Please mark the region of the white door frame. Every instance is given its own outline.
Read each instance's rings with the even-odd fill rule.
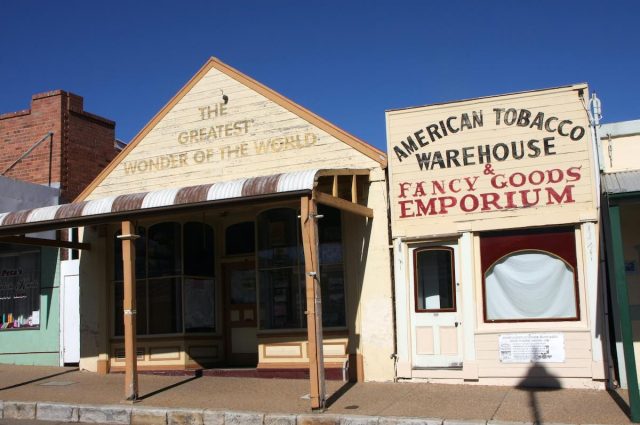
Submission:
[[[412,368],[461,368],[464,359],[463,302],[461,291],[461,279],[459,241],[455,240],[417,243],[409,245],[408,256],[409,298],[408,302],[410,321]],[[455,298],[453,311],[430,309],[426,311],[417,311],[416,307],[414,253],[427,249],[440,247],[451,250],[453,261],[453,294]]]
[[[78,363],[80,359],[80,328],[79,305],[79,264],[80,260],[67,260],[60,262],[60,286],[59,297],[60,331],[60,365],[62,366],[66,363]],[[75,287],[71,287],[68,285],[74,285]],[[69,310],[65,307],[69,306]]]

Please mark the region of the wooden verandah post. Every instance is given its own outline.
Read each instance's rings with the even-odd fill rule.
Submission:
[[[122,240],[124,291],[123,307],[124,323],[125,349],[125,399],[134,401],[138,398],[137,350],[136,319],[136,287],[135,264],[135,240],[140,236],[135,234],[135,229],[131,221],[123,221],[121,235],[117,237]]]
[[[305,266],[306,298],[306,306],[310,383],[310,398],[312,410],[324,410],[326,397],[322,341],[323,341],[321,292],[318,250],[317,207],[315,200],[310,197],[301,197],[301,230],[304,250]]]

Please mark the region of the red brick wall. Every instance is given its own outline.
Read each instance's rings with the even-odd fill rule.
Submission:
[[[61,203],[71,202],[113,158],[117,152],[114,147],[115,135],[115,122],[83,111],[83,98],[74,94],[58,90],[32,96],[31,109],[0,115],[0,174],[48,132],[53,132],[53,152],[51,164],[51,182],[60,184],[61,192]],[[24,159],[13,167],[5,176],[12,178],[40,184],[47,184],[49,180],[49,167],[50,143],[47,139]]]
[[[54,132],[53,141],[52,182],[60,182],[60,175],[62,127],[61,97],[59,92],[50,92],[32,96],[32,109],[0,115],[0,173],[2,173],[30,147],[49,132]],[[47,184],[49,176],[49,141],[45,141],[27,157],[4,175],[11,178],[41,184]]]

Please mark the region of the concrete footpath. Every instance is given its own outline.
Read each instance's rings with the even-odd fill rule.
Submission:
[[[124,376],[120,373],[103,376],[70,368],[0,365],[0,419],[33,419],[66,422],[107,423],[130,425],[192,425],[269,424],[295,425],[318,424],[380,425],[403,424],[454,425],[522,423],[603,424],[628,424],[626,391],[611,392],[592,390],[558,389],[519,389],[510,387],[416,383],[371,383],[355,384],[327,381],[329,399],[326,413],[310,414],[307,380],[140,375],[140,400],[134,403],[123,401]]]

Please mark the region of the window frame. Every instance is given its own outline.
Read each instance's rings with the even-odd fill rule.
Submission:
[[[566,226],[562,227],[555,227],[497,232],[487,232],[480,235],[480,245],[483,322],[488,324],[513,323],[568,322],[576,322],[581,320],[580,290],[579,289],[575,229],[574,227]],[[488,319],[487,314],[487,303],[486,280],[487,273],[497,262],[510,255],[524,251],[543,252],[561,260],[573,271],[573,280],[574,298],[577,316],[565,318],[537,318],[515,319]]]
[[[205,220],[200,221],[194,217],[184,219],[168,218],[164,220],[157,220],[136,224],[136,233],[141,229],[145,234],[145,245],[144,249],[145,257],[143,265],[144,271],[144,277],[136,276],[136,287],[144,282],[146,297],[145,301],[146,305],[146,333],[137,332],[137,338],[180,337],[192,337],[218,335],[222,325],[219,319],[217,283],[217,268],[215,264],[218,247],[216,243],[216,237],[217,229],[215,225]],[[180,286],[181,329],[177,332],[167,333],[150,333],[150,300],[149,293],[151,286],[148,282],[159,279],[177,279]],[[148,249],[149,229],[154,226],[167,223],[177,223],[180,229],[179,240],[177,244],[180,254],[180,273],[161,276],[149,276]],[[201,332],[187,332],[185,316],[185,279],[210,279],[213,283],[213,303],[214,307],[213,318],[214,323],[213,331]],[[184,240],[185,236],[185,226],[189,223],[204,224],[210,228],[213,234],[212,240],[213,254],[211,261],[214,261],[213,276],[205,276],[185,274]],[[115,300],[116,284],[123,284],[123,279],[117,279],[117,271],[112,267],[110,284],[111,324],[110,338],[121,339],[125,336],[117,334],[117,314]],[[114,237],[110,239],[112,245],[110,250],[111,264],[115,265],[118,261],[115,257],[117,251],[116,244],[120,243],[116,237],[122,231],[116,226],[111,233]]]
[[[0,329],[0,333],[32,330],[41,330],[42,322],[43,305],[42,301],[43,281],[43,262],[42,247],[27,246],[22,246],[10,244],[2,244],[3,248],[7,249],[0,253],[0,257],[19,257],[23,255],[28,255],[35,254],[37,257],[37,269],[36,273],[38,281],[37,292],[35,295],[37,302],[38,310],[40,317],[38,325],[30,326],[9,327]],[[15,310],[15,301],[16,289],[14,283],[12,293],[12,305]],[[2,324],[1,319],[0,324]]]
[[[455,250],[451,247],[443,245],[436,245],[432,246],[425,246],[413,249],[413,253],[414,295],[414,313],[434,313],[445,312],[449,313],[457,311],[456,289],[455,258]],[[425,251],[448,251],[449,253],[451,272],[451,284],[453,303],[453,307],[436,309],[420,309],[418,306],[418,287],[419,279],[417,263],[418,254]]]
[[[290,204],[286,205],[275,205],[260,210],[255,213],[254,224],[255,222],[255,256],[257,311],[257,329],[258,335],[274,335],[281,334],[292,335],[302,332],[306,329],[306,314],[304,314],[306,307],[302,310],[302,327],[270,328],[262,327],[260,322],[261,312],[260,310],[262,297],[262,284],[260,272],[282,268],[281,266],[271,267],[260,267],[260,240],[259,217],[263,214],[276,209],[288,209],[293,211],[298,219],[296,220],[297,236],[297,247],[300,251],[297,265],[287,266],[296,269],[299,276],[302,277],[301,290],[301,300],[303,305],[306,306],[306,292],[303,249],[302,232],[299,219],[300,211],[298,207]],[[344,300],[344,325],[333,325],[325,326],[323,323],[323,329],[332,331],[348,329],[349,318],[348,285],[348,272],[346,266],[347,263],[345,257],[346,253],[345,222],[343,211],[337,208],[334,208],[337,212],[340,224],[340,243],[341,259],[339,263],[324,264],[320,263],[320,273],[324,267],[339,267],[342,274],[342,296]],[[319,211],[324,208],[333,208],[319,205]],[[318,238],[319,245],[321,243],[319,231]],[[319,220],[318,225],[321,225],[322,220]],[[320,247],[317,254],[320,256]],[[327,301],[323,298],[323,304]]]

